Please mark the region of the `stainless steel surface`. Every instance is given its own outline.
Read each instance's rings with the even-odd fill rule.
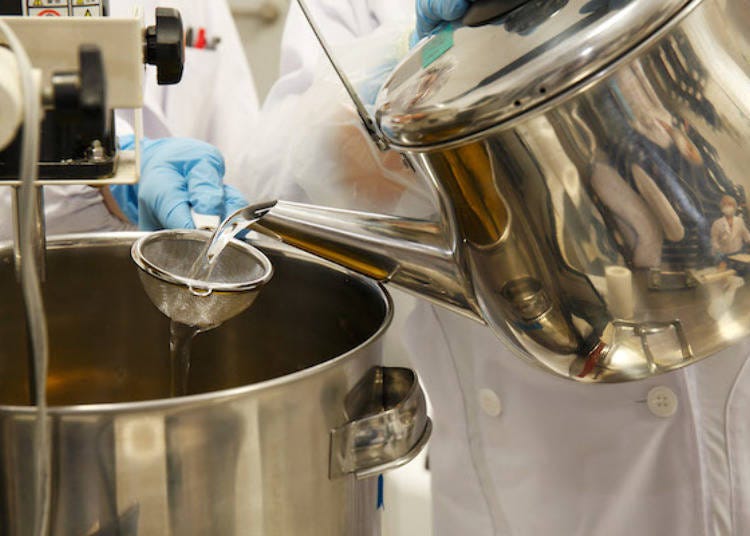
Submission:
[[[196,261],[203,253],[213,233],[207,231],[165,230],[143,236],[133,244],[131,255],[139,270],[139,275],[145,291],[156,307],[169,318],[184,325],[206,329],[217,326],[239,314],[252,305],[261,289],[272,279],[273,268],[267,257],[261,252],[244,241],[232,240],[219,256],[211,273],[210,281],[194,280],[191,272]]]
[[[610,20],[639,12],[662,24],[658,31],[639,23],[618,57],[615,47],[596,73],[584,66],[587,79],[552,99],[504,122],[501,109],[491,130],[474,133],[479,117],[470,113],[450,116],[457,141],[402,150],[415,166],[431,179],[443,203],[435,223],[280,203],[258,227],[263,232],[382,280],[394,283],[483,320],[525,360],[562,377],[587,383],[635,380],[680,368],[724,350],[750,334],[750,267],[747,192],[750,187],[750,101],[750,13],[744,0],[695,0],[664,25],[662,9],[680,7],[674,2],[602,2],[620,13]],[[449,91],[451,84],[463,85],[486,62],[488,46],[480,36],[505,30],[500,26],[457,30],[457,36],[477,32],[475,53],[460,64],[453,61],[450,51],[415,75],[424,85],[411,88],[414,100],[427,95],[437,110],[445,96],[447,111],[460,107]],[[418,50],[395,71],[379,102],[388,103],[399,80],[411,76],[422,53]],[[400,116],[399,133],[430,131],[422,114]],[[586,33],[560,45],[573,59],[587,54],[591,43]],[[565,10],[601,4],[569,1]],[[518,82],[512,73],[494,89]],[[492,109],[488,87],[483,104]],[[445,70],[437,79],[430,71]],[[636,47],[635,38],[648,38]]]
[[[352,101],[363,124],[367,132],[375,144],[382,150],[386,150],[388,146],[387,142],[380,132],[377,124],[369,112],[360,98],[356,90],[335,58],[333,54],[307,5],[305,0],[296,0],[308,24],[312,30],[316,38],[328,60]]]
[[[194,339],[190,397],[165,399],[169,390],[168,321],[149,303],[130,259],[130,247],[139,234],[104,234],[85,237],[56,238],[49,241],[48,280],[45,289],[52,347],[48,389],[55,470],[52,532],[55,536],[124,535],[243,535],[297,534],[329,536],[379,535],[377,479],[359,480],[353,475],[329,479],[330,432],[359,417],[347,408],[364,379],[376,377],[381,365],[381,337],[392,316],[389,296],[375,283],[273,243],[261,246],[273,263],[277,273],[249,310],[215,330]],[[21,298],[14,279],[11,247],[7,245],[0,253],[0,340],[0,534],[27,536],[34,518],[31,449],[35,410],[25,405],[28,398],[25,340]],[[394,401],[412,395],[408,380],[392,392]],[[398,415],[426,423],[423,413]],[[403,372],[385,370],[382,377],[403,377]]]
[[[311,206],[291,202],[279,201],[259,222],[253,225],[253,229],[363,274],[381,282],[388,282],[476,319],[476,302],[456,260],[457,240],[451,230],[452,213],[446,210],[438,221],[408,220],[390,216]]]
[[[415,457],[429,438],[431,430],[427,414],[425,397],[417,381],[415,373],[409,369],[395,368],[388,369],[374,368],[349,394],[345,402],[351,421],[331,432],[330,478],[337,478],[353,473],[360,479],[375,476],[383,472],[383,466],[393,467],[402,465],[403,460],[409,461]]]
[[[420,43],[385,85],[377,102],[377,120],[382,133],[391,145],[407,147],[421,146],[456,140],[483,131],[511,118],[523,114],[562,93],[605,68],[661,28],[689,2],[684,0],[538,0],[527,3],[493,23],[475,28],[463,27],[454,22],[452,32],[453,46],[425,68],[425,64],[444,44],[443,36],[435,36]]]
[[[358,480],[363,480],[372,478],[393,470],[400,468],[413,461],[422,453],[427,446],[432,435],[433,429],[433,424],[431,419],[427,418],[425,422],[425,427],[417,441],[405,455],[393,459],[389,461],[385,461],[379,465],[374,466],[358,470],[354,473]]]
[[[35,225],[33,230],[34,240],[34,248],[33,255],[35,256],[37,269],[40,281],[44,281],[46,276],[45,256],[46,246],[46,222],[44,210],[44,195],[42,186],[37,186],[35,196],[36,200],[35,221]],[[14,254],[17,277],[20,281],[21,275],[21,269],[22,257],[20,247],[21,239],[22,217],[20,191],[20,187],[12,187],[12,201],[14,244]]]

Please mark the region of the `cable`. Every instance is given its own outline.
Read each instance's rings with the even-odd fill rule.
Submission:
[[[41,110],[40,101],[30,61],[24,48],[6,22],[0,19],[0,30],[17,59],[24,96],[24,121],[22,142],[20,172],[21,184],[19,209],[22,210],[20,240],[19,244],[22,255],[21,272],[21,283],[25,303],[34,364],[37,416],[35,431],[36,483],[37,515],[34,532],[37,536],[48,535],[51,503],[51,476],[49,436],[46,423],[47,417],[46,382],[49,357],[47,324],[35,251],[34,237],[37,192],[35,183],[38,175],[38,165]]]

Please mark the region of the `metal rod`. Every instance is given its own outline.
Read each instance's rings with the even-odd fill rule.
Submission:
[[[35,251],[36,261],[39,275],[39,279],[42,283],[46,281],[46,225],[44,195],[44,186],[38,186],[35,191],[36,193],[36,217],[34,233],[35,235]]]
[[[369,113],[366,108],[355,89],[334,57],[328,44],[314,20],[306,4],[305,0],[297,0],[298,4],[324,52],[327,58],[354,104],[358,114],[366,130],[379,149],[384,151],[388,149],[388,143],[380,133],[375,121]]]
[[[12,203],[13,235],[14,265],[15,267],[16,278],[19,284],[21,280],[22,258],[20,245],[21,233],[21,226],[22,222],[21,215],[21,211],[19,205],[20,201],[19,196],[19,187],[15,186],[12,189],[12,196],[11,194]]]
[[[35,188],[35,205],[34,224],[32,232],[34,237],[34,245],[33,254],[35,258],[39,279],[42,282],[46,280],[46,226],[44,210],[44,198],[42,185]],[[17,279],[20,281],[22,270],[23,259],[20,246],[21,240],[21,232],[23,220],[23,211],[20,209],[21,205],[21,189],[18,187],[13,187],[12,204],[12,209],[14,221],[14,256]]]

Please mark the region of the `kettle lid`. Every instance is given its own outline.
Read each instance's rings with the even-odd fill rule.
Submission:
[[[418,44],[392,74],[381,90],[376,105],[379,128],[391,144],[402,147],[422,147],[463,139],[526,113],[599,72],[662,28],[691,2],[686,0],[481,0],[476,1],[463,23],[477,23],[477,11],[488,4],[501,5],[494,11],[501,16],[479,26],[452,23]],[[503,13],[502,4],[511,11]]]

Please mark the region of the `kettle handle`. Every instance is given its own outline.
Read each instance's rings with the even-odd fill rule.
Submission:
[[[333,479],[352,474],[359,480],[373,477],[404,465],[412,460],[423,450],[431,435],[432,423],[427,415],[426,400],[414,371],[404,368],[375,367],[371,369],[346,397],[347,413],[362,412],[349,422],[330,432],[330,454],[329,477]]]
[[[488,23],[516,9],[529,2],[531,0],[475,0],[467,11],[462,20],[462,23],[467,26],[480,26]]]

